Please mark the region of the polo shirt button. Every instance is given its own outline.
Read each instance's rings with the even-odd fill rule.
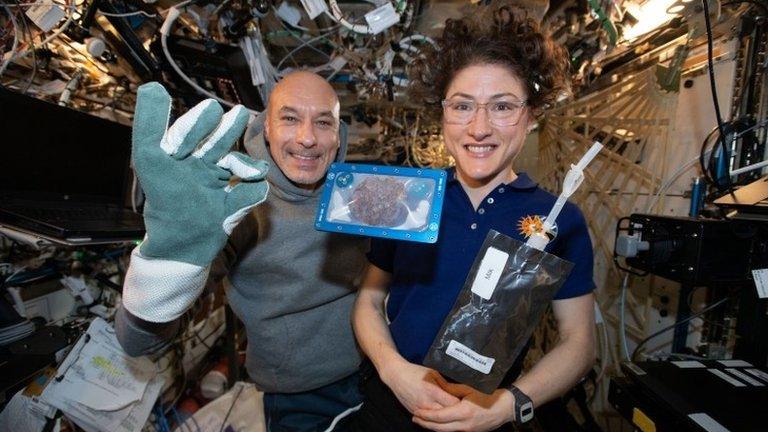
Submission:
[[[485,213],[485,210],[483,208],[479,208],[481,209],[478,209],[478,214],[482,214],[481,215]]]
[[[503,193],[505,192],[505,188],[503,187],[499,188],[499,193]]]
[[[475,230],[477,227],[477,223],[473,223],[470,225],[470,229]]]
[[[494,199],[491,197],[492,198],[488,198],[487,201],[488,204],[492,204],[494,203]]]

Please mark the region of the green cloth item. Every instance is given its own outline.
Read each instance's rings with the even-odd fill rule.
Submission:
[[[133,127],[133,160],[137,176],[146,197],[144,216],[147,234],[139,250],[145,258],[184,262],[206,268],[225,244],[229,235],[237,224],[252,208],[265,200],[269,189],[265,178],[268,168],[267,162],[254,160],[242,153],[229,151],[244,131],[249,119],[249,111],[240,104],[225,114],[217,102],[211,99],[201,102],[178,119],[168,128],[172,100],[161,84],[152,81],[139,87]],[[229,180],[234,175],[242,180],[232,186]]]

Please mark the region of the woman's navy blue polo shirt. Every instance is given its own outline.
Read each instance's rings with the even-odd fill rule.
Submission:
[[[459,294],[473,262],[489,230],[493,229],[524,242],[526,238],[519,232],[518,223],[526,216],[547,216],[557,198],[540,188],[523,172],[513,182],[496,187],[482,202],[476,211],[452,170],[449,174],[438,241],[434,244],[429,244],[379,239],[373,239],[368,258],[372,264],[392,274],[387,311],[392,336],[400,354],[410,362],[421,364],[432,342]],[[578,207],[569,202],[564,207],[557,220],[558,235],[549,244],[545,250],[575,264],[572,271],[554,299],[565,299],[585,295],[594,289],[592,245],[584,218]]]

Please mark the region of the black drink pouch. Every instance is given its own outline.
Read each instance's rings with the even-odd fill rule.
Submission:
[[[454,306],[442,325],[425,358],[424,365],[434,369],[450,379],[473,387],[489,395],[496,389],[525,346],[547,307],[571,271],[573,264],[495,231],[491,230],[486,237]]]

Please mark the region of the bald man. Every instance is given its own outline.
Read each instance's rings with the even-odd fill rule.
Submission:
[[[316,231],[313,223],[321,188],[329,165],[334,161],[343,161],[346,150],[346,126],[339,120],[339,101],[332,87],[320,76],[307,72],[296,72],[287,76],[277,84],[269,99],[267,109],[252,122],[245,134],[245,147],[250,157],[270,162],[266,180],[270,186],[266,201],[251,210],[229,236],[227,243],[212,263],[206,285],[208,290],[227,275],[227,299],[232,309],[244,324],[247,334],[246,368],[251,379],[265,393],[264,406],[268,431],[323,431],[338,414],[360,403],[357,372],[360,357],[350,325],[350,314],[359,277],[365,265],[366,241],[360,238]],[[165,348],[180,331],[181,318],[143,320],[143,310],[156,306],[131,307],[119,308],[115,327],[118,338],[128,354],[139,355],[155,353]],[[136,276],[139,259],[134,254],[124,290],[130,294],[153,289]],[[197,289],[185,282],[179,284],[186,293]]]

